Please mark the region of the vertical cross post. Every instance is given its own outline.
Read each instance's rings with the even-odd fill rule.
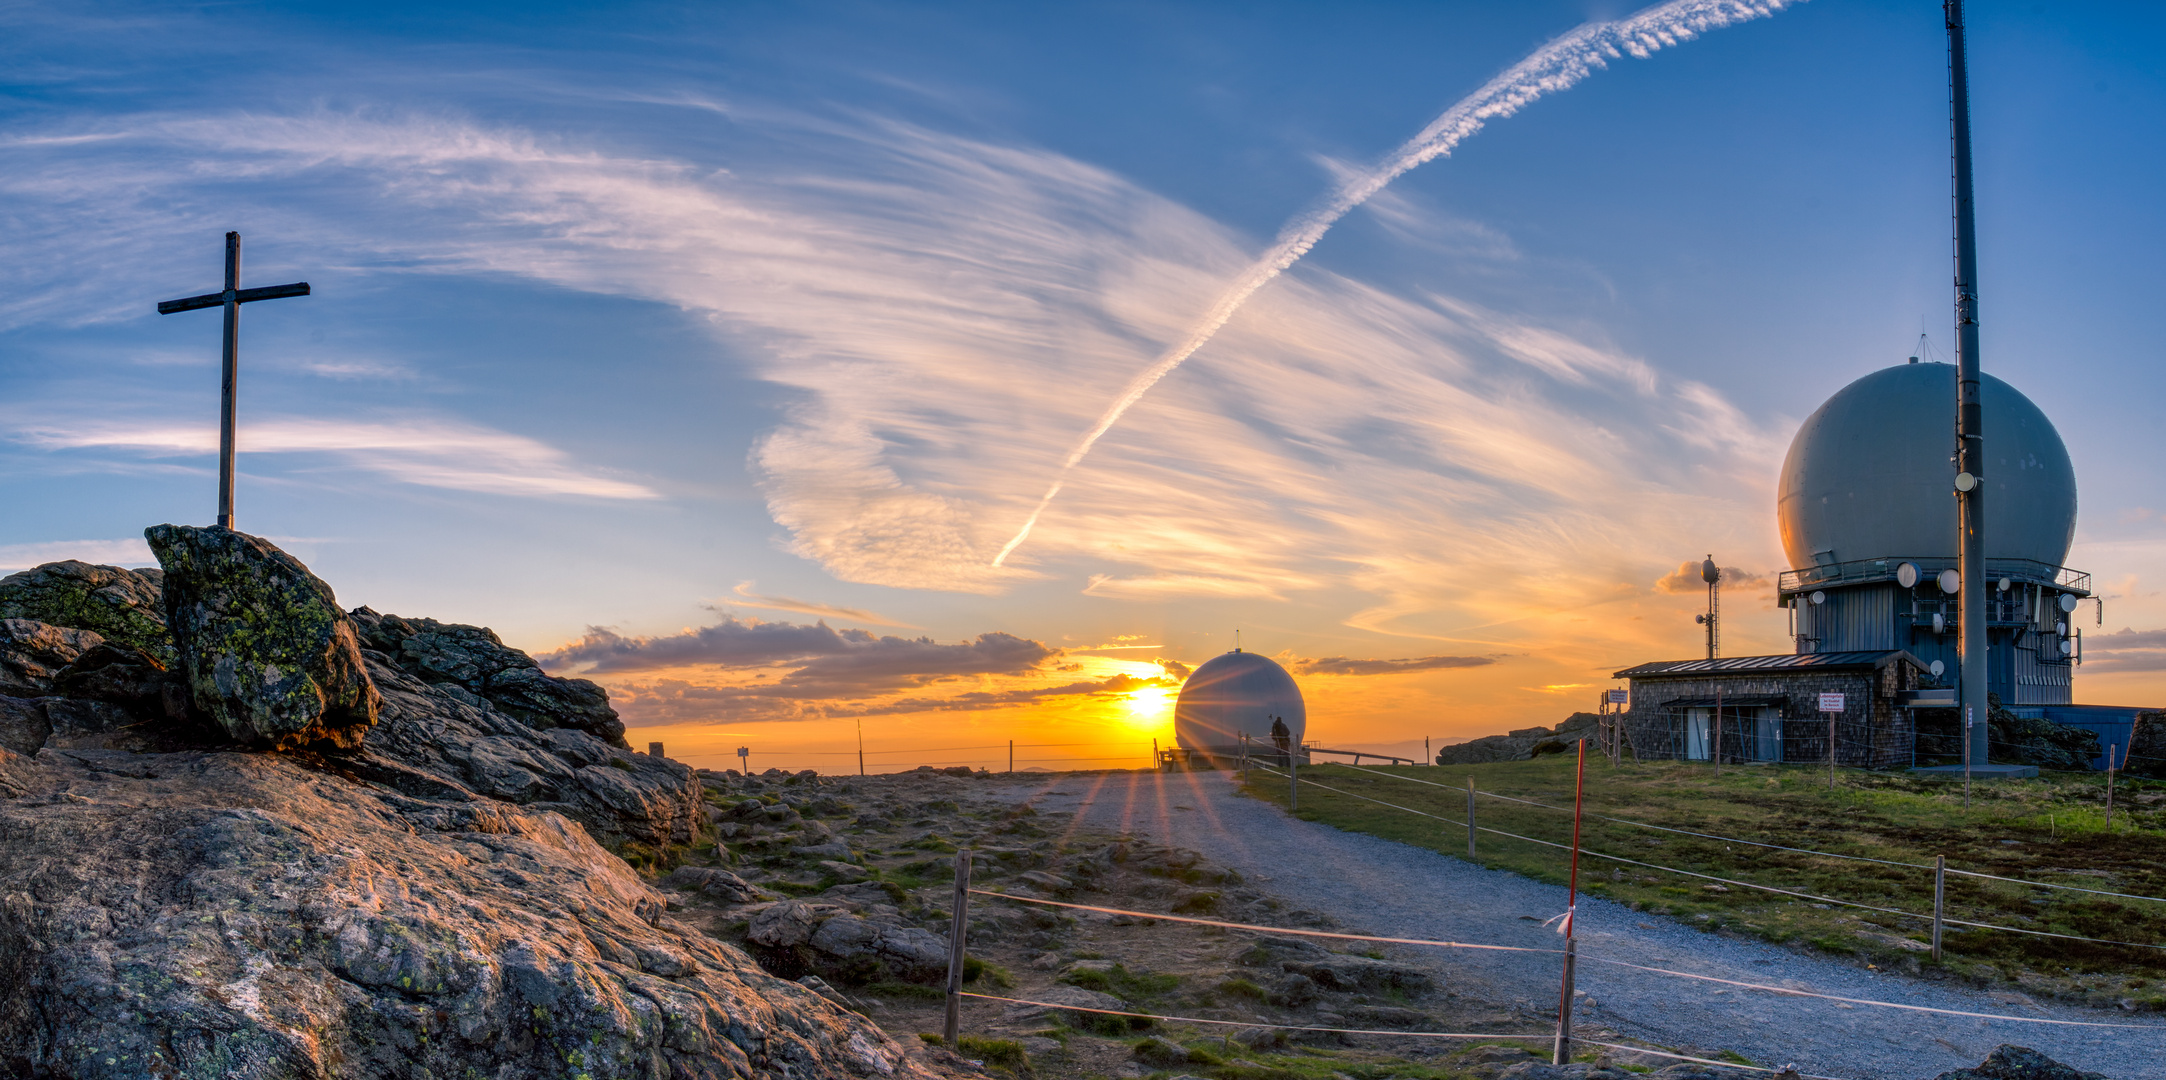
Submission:
[[[240,270],[240,238],[237,232],[230,231],[225,234],[225,268],[224,279],[220,461],[218,527],[234,528],[235,461],[237,416],[237,346],[240,303],[238,297]]]
[[[946,987],[946,1003],[944,1039],[951,1051],[958,1048],[960,997],[964,974],[966,953],[967,911],[972,854],[968,848],[958,851],[955,857],[954,891],[952,905],[949,966]]]

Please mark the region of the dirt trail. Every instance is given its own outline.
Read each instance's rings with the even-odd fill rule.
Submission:
[[[1763,1064],[1795,1063],[1801,1071],[1831,1076],[1911,1080],[1974,1065],[1999,1043],[2028,1045],[2075,1067],[2129,1080],[2166,1076],[2166,1024],[2151,1023],[2149,1030],[2071,1027],[1947,1016],[1776,995],[1608,966],[1605,959],[1785,988],[1955,1010],[2064,1020],[2144,1023],[2139,1015],[2094,1012],[1871,970],[1837,959],[1710,933],[1602,900],[1581,897],[1579,915],[1581,1015],[1657,1044],[1739,1052]],[[1065,775],[1000,785],[1009,799],[1032,802],[1042,815],[1070,815],[1076,827],[1121,831],[1198,851],[1249,876],[1260,888],[1361,930],[1389,935],[1556,949],[1561,939],[1541,922],[1564,911],[1565,890],[1421,849],[1290,818],[1273,806],[1240,796],[1225,773]],[[1525,954],[1437,950],[1426,963],[1457,992],[1503,1005],[1555,1007],[1559,961]]]

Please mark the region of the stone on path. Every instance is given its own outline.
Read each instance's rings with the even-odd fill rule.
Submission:
[[[144,532],[164,568],[163,601],[181,675],[197,711],[236,741],[255,746],[357,749],[378,715],[380,699],[365,670],[353,622],[337,604],[332,589],[291,556],[265,540],[224,528],[158,525]]]
[[[2058,1062],[2035,1050],[2011,1044],[2004,1044],[1996,1048],[1977,1068],[1951,1071],[1940,1074],[1935,1080],[2110,1080],[2105,1074],[2078,1070]]]

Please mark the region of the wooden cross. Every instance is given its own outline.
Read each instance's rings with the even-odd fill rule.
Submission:
[[[222,305],[224,314],[219,500],[218,527],[234,528],[234,497],[235,475],[237,350],[239,305],[246,302],[310,295],[310,286],[305,282],[249,289],[239,289],[240,265],[240,234],[230,231],[225,234],[226,255],[223,291],[158,303],[157,311],[162,315]]]

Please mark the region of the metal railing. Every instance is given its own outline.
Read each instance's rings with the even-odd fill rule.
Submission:
[[[1841,562],[1781,572],[1778,579],[1778,593],[1785,597],[1806,590],[1830,586],[1895,580],[1898,567],[1905,562],[1918,566],[1921,582],[1929,580],[1943,570],[1957,568],[1957,558],[1889,557]],[[2089,595],[2091,574],[2066,567],[2029,559],[1988,559],[1986,565],[1988,577],[1994,579],[2005,577],[2020,582],[2045,585],[2063,591]]]

